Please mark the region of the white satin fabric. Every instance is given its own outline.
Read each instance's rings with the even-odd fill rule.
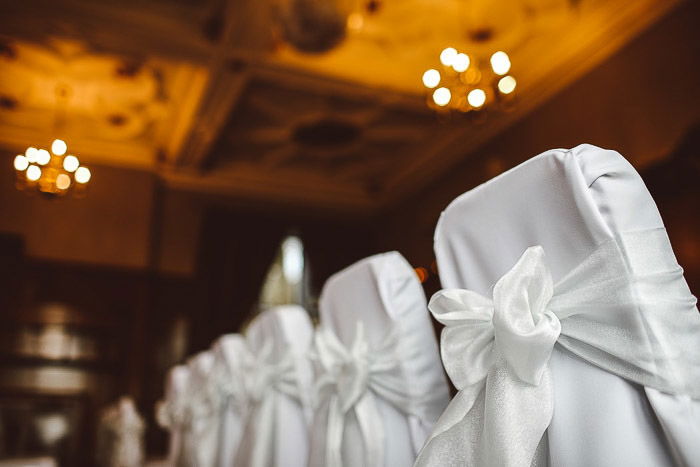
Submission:
[[[436,231],[435,248],[442,284],[449,289],[437,295],[430,304],[436,316],[447,325],[443,338],[443,359],[450,375],[460,391],[441,418],[417,465],[552,465],[556,466],[699,465],[700,453],[697,442],[698,424],[700,316],[674,257],[656,207],[635,170],[617,153],[585,144],[569,151],[555,150],[540,155],[455,200],[443,214]],[[550,290],[550,279],[558,285]]]
[[[418,451],[449,399],[448,388],[441,367],[433,329],[428,316],[423,291],[414,271],[400,254],[392,252],[367,258],[332,276],[325,285],[319,303],[321,323],[315,337],[314,357],[317,373],[315,414],[312,428],[309,466],[368,466],[407,466],[412,464]]]
[[[243,370],[245,388],[248,399],[248,407],[244,431],[235,459],[236,467],[306,466],[308,457],[308,426],[311,410],[312,372],[308,356],[313,334],[313,327],[307,312],[303,308],[289,305],[277,307],[263,312],[251,323],[246,332],[250,358],[244,363]]]
[[[189,414],[187,428],[183,441],[188,455],[184,460],[184,465],[190,465],[200,467],[213,467],[217,453],[219,410],[215,389],[212,383],[212,373],[214,361],[214,354],[210,351],[203,351],[192,357],[188,362],[190,373],[187,393]]]
[[[170,437],[167,458],[167,465],[172,466],[188,465],[181,460],[189,455],[183,451],[183,441],[188,421],[187,392],[189,377],[189,368],[184,365],[177,365],[168,372],[165,384],[165,398],[156,407],[156,418],[159,424],[169,432]]]
[[[214,404],[219,410],[218,446],[215,466],[223,467],[232,467],[243,432],[244,425],[250,406],[250,400],[245,383],[246,373],[252,359],[253,359],[244,337],[239,334],[227,334],[219,338],[212,346],[212,351],[214,358],[211,380],[215,400]]]

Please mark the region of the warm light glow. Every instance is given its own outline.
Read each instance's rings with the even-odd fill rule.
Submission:
[[[69,188],[71,183],[71,181],[70,176],[67,175],[62,173],[57,176],[56,181],[56,186],[58,189],[65,190]]]
[[[426,268],[422,267],[418,267],[414,269],[418,277],[420,282],[423,283],[428,279],[429,274]]]
[[[37,181],[41,176],[42,172],[40,168],[38,166],[34,165],[30,165],[27,170],[26,172],[26,176],[28,180],[33,181]]]
[[[470,64],[470,60],[469,56],[463,53],[457,54],[452,63],[452,66],[454,70],[461,73],[468,69]]]
[[[349,15],[347,19],[347,25],[348,29],[355,31],[361,30],[364,25],[364,19],[362,14],[355,12]]]
[[[504,77],[499,80],[498,84],[498,88],[500,92],[504,94],[508,94],[512,93],[515,89],[517,84],[515,78],[509,75]]]
[[[44,149],[39,149],[41,150],[36,151],[36,154],[35,161],[41,165],[45,165],[49,163],[51,159],[51,157],[48,151]]]
[[[68,172],[73,172],[77,170],[80,164],[78,158],[72,155],[69,155],[64,158],[63,163],[63,168]]]
[[[25,156],[30,163],[36,162],[36,159],[38,150],[34,147],[28,147],[25,152]]]
[[[507,54],[502,51],[498,51],[492,55],[490,60],[493,71],[498,75],[505,75],[510,70],[511,64],[510,60]]]
[[[76,171],[75,172],[75,178],[76,182],[83,184],[87,183],[90,179],[91,178],[91,174],[88,168],[84,167],[78,167]]]
[[[444,87],[442,87],[435,90],[433,94],[433,101],[439,106],[445,106],[450,102],[451,98],[451,93],[449,89]]]
[[[60,156],[66,153],[67,147],[66,143],[62,140],[58,139],[55,139],[52,144],[51,149],[52,153],[56,155]]]
[[[283,275],[288,282],[292,284],[297,284],[302,280],[304,269],[304,254],[303,245],[300,239],[295,236],[290,236],[285,239],[282,245],[282,263]]]
[[[23,155],[17,155],[14,160],[14,168],[19,171],[23,171],[28,168],[29,162],[27,158]]]
[[[422,80],[424,85],[428,88],[435,88],[440,82],[441,78],[440,74],[438,70],[432,69],[428,69],[423,75]]]
[[[448,47],[443,50],[440,55],[440,60],[443,65],[448,67],[453,65],[454,61],[458,55],[457,50],[451,47]]]
[[[484,105],[486,100],[486,96],[485,92],[481,89],[476,88],[469,92],[467,96],[467,100],[470,105],[475,108],[479,108]]]

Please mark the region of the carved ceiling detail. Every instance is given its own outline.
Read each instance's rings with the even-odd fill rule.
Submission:
[[[364,5],[362,25],[340,36],[306,37],[292,5],[322,5],[321,0],[105,0],[38,0],[30,2],[5,2],[0,22],[0,143],[9,158],[24,147],[53,139],[57,85],[70,88],[63,136],[86,163],[134,167],[156,171],[170,187],[268,203],[284,203],[372,213],[426,186],[485,142],[607,58],[680,1],[629,0],[372,0],[367,2],[335,0],[338,5]],[[421,81],[422,71],[436,65],[440,51],[447,46],[485,56],[498,49],[507,50],[518,78],[518,102],[512,112],[490,115],[479,122],[461,119],[440,120],[426,108]]]
[[[163,137],[172,137],[179,109],[180,94],[198,91],[189,86],[198,73],[204,72],[189,65],[174,63],[153,58],[140,60],[93,52],[77,41],[55,39],[42,44],[5,40],[0,47],[4,51],[0,56],[0,102],[5,102],[0,107],[0,141],[21,146],[39,144],[59,136],[70,141],[73,149],[112,159],[118,150],[121,157],[133,159],[133,164],[146,167],[153,165],[158,152],[166,150],[167,144]]]

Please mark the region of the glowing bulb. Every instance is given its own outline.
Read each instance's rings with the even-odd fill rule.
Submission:
[[[25,156],[30,163],[36,162],[37,153],[38,151],[36,148],[32,147],[28,147],[25,152]]]
[[[509,75],[504,77],[499,80],[498,84],[498,88],[500,92],[504,94],[508,94],[512,93],[515,89],[517,84],[515,78]]]
[[[469,92],[467,96],[467,100],[470,105],[475,108],[479,108],[484,105],[486,100],[486,96],[485,92],[481,89],[476,88]]]
[[[450,102],[451,98],[451,94],[450,90],[444,87],[442,87],[435,90],[433,94],[433,99],[436,104],[441,107],[446,105]]]
[[[284,278],[291,283],[295,284],[299,283],[303,277],[304,267],[304,254],[303,245],[300,239],[294,236],[290,236],[282,243],[282,266]]]
[[[69,188],[71,183],[71,179],[69,178],[71,177],[66,174],[62,173],[57,176],[55,183],[56,183],[56,187],[61,190],[65,190]]]
[[[79,162],[78,158],[72,155],[69,155],[64,158],[63,163],[63,168],[68,172],[74,172],[79,166]]]
[[[48,151],[44,149],[39,149],[41,150],[36,151],[36,155],[35,160],[38,164],[43,165],[45,165],[49,163],[51,159],[51,157]]]
[[[456,49],[452,48],[453,47],[448,47],[443,50],[440,55],[440,59],[441,63],[445,66],[452,66],[453,63],[458,54]]]
[[[490,59],[491,65],[494,72],[498,75],[505,75],[509,71],[511,67],[511,63],[509,58],[507,54],[502,51],[498,51],[493,54]]]
[[[455,71],[460,73],[465,71],[469,68],[470,60],[469,56],[463,53],[457,54],[452,63],[452,66]]]
[[[78,167],[76,171],[75,172],[75,178],[76,182],[83,184],[87,183],[90,179],[91,178],[91,174],[88,168],[84,167]]]
[[[34,165],[30,165],[27,169],[26,173],[27,179],[31,181],[35,181],[41,178],[42,172],[40,168],[38,166]]]
[[[25,156],[23,155],[17,155],[14,160],[14,168],[18,171],[24,171],[29,166],[29,162]]]
[[[439,83],[441,79],[440,73],[434,69],[428,69],[423,75],[422,80],[424,85],[428,88],[435,88]]]
[[[66,143],[64,141],[59,139],[55,139],[52,144],[51,149],[52,152],[56,155],[60,156],[66,153],[67,147]]]
[[[355,31],[361,30],[364,24],[364,19],[361,13],[354,12],[349,15],[347,19],[347,25],[348,29]]]

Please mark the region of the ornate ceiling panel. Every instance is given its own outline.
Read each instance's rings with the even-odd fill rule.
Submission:
[[[94,2],[86,0],[3,2],[0,29],[0,142],[11,153],[56,137],[57,89],[69,89],[61,132],[73,149],[89,162],[140,167],[156,171],[171,187],[234,197],[241,200],[374,212],[427,185],[479,146],[601,62],[673,7],[678,1],[628,0],[241,0],[133,0]],[[512,112],[487,115],[478,122],[471,119],[439,119],[426,108],[420,77],[425,69],[436,66],[440,51],[450,45],[482,58],[501,48],[509,53],[518,82],[518,100]]]
[[[89,159],[120,165],[152,167],[163,154],[172,149],[172,140],[178,137],[177,133],[187,131],[187,120],[192,116],[182,113],[182,97],[187,93],[201,93],[207,72],[195,66],[152,58],[140,60],[93,52],[77,41],[54,39],[39,45],[18,40],[6,40],[0,43],[0,142],[20,149],[29,145],[48,144],[55,136],[68,140],[73,151],[86,154]]]
[[[342,96],[324,88],[301,89],[279,82],[256,78],[249,83],[207,160],[206,168],[213,171],[234,172],[239,168],[255,169],[283,177],[286,171],[315,173],[332,182],[357,184],[370,195],[379,191],[392,170],[413,154],[416,147],[429,141],[429,136],[440,130],[438,122],[434,116],[427,112],[388,106],[367,97]]]

